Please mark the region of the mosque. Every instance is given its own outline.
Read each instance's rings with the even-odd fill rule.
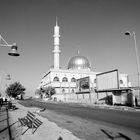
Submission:
[[[52,97],[54,97],[58,100],[77,101],[77,100],[88,101],[89,99],[95,101],[97,100],[97,95],[95,91],[96,87],[96,74],[100,73],[98,72],[91,71],[91,64],[87,57],[80,55],[79,51],[77,54],[77,55],[70,58],[66,69],[61,69],[60,66],[59,59],[61,51],[60,50],[60,39],[59,26],[57,21],[56,19],[56,24],[54,28],[54,36],[53,34],[54,40],[54,48],[53,52],[54,58],[54,62],[53,67],[50,68],[42,78],[38,88],[44,88],[50,86],[54,87],[56,92],[56,94]],[[78,89],[77,86],[77,79],[81,79],[86,77],[90,78],[89,79],[89,92],[86,93],[88,94],[77,94]],[[128,75],[126,74],[119,74],[119,79],[120,83],[119,83],[121,87],[128,87]]]

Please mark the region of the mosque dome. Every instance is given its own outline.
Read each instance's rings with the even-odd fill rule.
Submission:
[[[69,61],[68,64],[68,69],[75,70],[90,70],[90,64],[87,58],[86,57],[77,55],[77,56],[72,57]]]

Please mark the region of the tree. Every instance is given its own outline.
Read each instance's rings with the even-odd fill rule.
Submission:
[[[44,89],[45,93],[45,94],[49,96],[50,99],[51,97],[51,96],[55,94],[56,92],[54,87],[50,86],[49,86]]]
[[[35,94],[36,95],[40,96],[40,99],[42,97],[42,93],[41,89],[36,89]]]
[[[9,87],[7,87],[6,92],[6,94],[10,97],[17,98],[20,94],[21,96],[21,97],[26,93],[24,91],[26,90],[22,84],[19,83],[21,82],[16,82],[14,83],[9,85]]]

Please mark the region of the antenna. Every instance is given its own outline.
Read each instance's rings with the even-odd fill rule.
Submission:
[[[79,48],[77,51],[77,55],[81,54],[80,53]]]

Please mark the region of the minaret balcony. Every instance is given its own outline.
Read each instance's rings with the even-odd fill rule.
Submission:
[[[59,50],[53,50],[53,53],[61,53],[61,51]]]
[[[57,37],[59,38],[60,37],[59,32],[58,34],[54,34],[53,36],[54,38]]]

